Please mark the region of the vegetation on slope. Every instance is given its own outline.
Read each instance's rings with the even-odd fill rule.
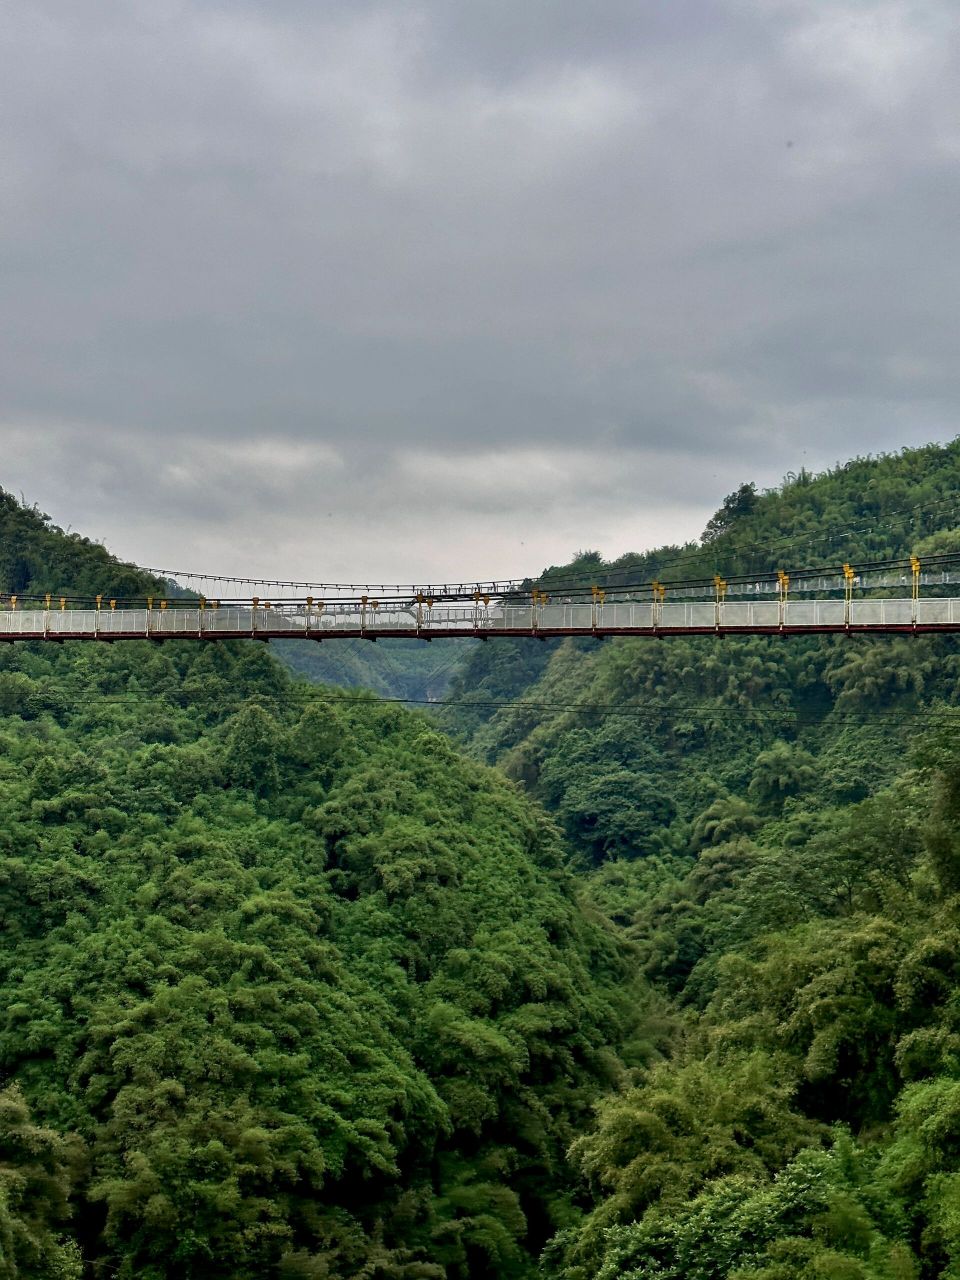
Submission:
[[[955,638],[745,639],[531,645],[528,669],[490,646],[474,651],[453,695],[467,705],[446,711],[474,752],[501,765],[551,808],[580,852],[591,901],[621,929],[635,960],[677,1019],[671,1051],[601,1103],[595,1125],[570,1151],[594,1208],[555,1237],[544,1254],[546,1273],[569,1280],[802,1280],[912,1280],[960,1276],[960,1030],[957,1019],[960,900],[960,659]],[[851,464],[823,477],[794,479],[779,492],[731,494],[696,547],[666,549],[643,558],[646,572],[692,576],[818,563],[825,540],[844,530],[843,560],[957,548],[960,445]],[[616,569],[588,556],[552,574],[616,581]]]
[[[761,815],[749,836],[712,829],[695,856],[609,862],[592,877],[593,896],[623,927],[635,950],[636,963],[672,1001],[685,1026],[671,1057],[601,1106],[595,1131],[575,1144],[574,1154],[597,1205],[584,1224],[553,1242],[556,1273],[563,1276],[700,1277],[931,1277],[957,1274],[960,1243],[953,1206],[960,1173],[956,1103],[960,1082],[956,1007],[960,886],[960,758],[952,720],[946,730],[929,732],[922,752],[891,784],[854,806],[819,802],[814,792],[776,817]]]
[[[543,1243],[576,1212],[566,1150],[586,1125],[593,1102],[623,1071],[609,1045],[623,1039],[628,983],[623,957],[608,928],[583,918],[555,828],[505,780],[462,759],[426,722],[396,709],[298,686],[260,646],[141,644],[13,647],[0,649],[0,1063],[8,1088],[0,1097],[0,1276],[94,1276],[161,1280],[374,1276],[419,1279],[527,1276]],[[0,514],[18,550],[0,554],[0,590],[116,589],[124,570],[91,545],[62,537],[38,516],[5,499]]]
[[[0,1052],[9,1086],[0,1096],[0,1243],[17,1275],[173,1276],[482,1277],[539,1274],[559,1280],[920,1280],[960,1276],[960,782],[958,656],[954,639],[866,638],[479,645],[469,656],[445,717],[477,756],[502,766],[552,812],[579,857],[579,892],[550,821],[490,770],[468,764],[418,717],[323,691],[310,700],[261,648],[7,649],[0,657],[4,871]],[[951,445],[797,478],[769,495],[744,487],[726,501],[696,546],[652,552],[637,565],[605,566],[588,553],[553,579],[745,572],[829,559],[835,536],[850,560],[958,548],[960,446]],[[58,581],[55,564],[19,571]]]
[[[334,643],[305,645],[299,641],[275,641],[270,647],[295,676],[315,683],[345,688],[366,689],[382,697],[408,700],[418,703],[436,702],[445,695],[451,679],[474,642],[468,639],[440,640],[433,641],[400,639],[381,642],[362,640],[338,640]]]
[[[902,717],[938,698],[953,702],[957,693],[956,643],[952,638],[728,637],[622,641],[506,641],[475,647],[453,682],[442,722],[481,758],[500,764],[560,815],[568,833],[594,863],[614,854],[689,846],[689,827],[709,805],[762,804],[770,786],[785,800],[802,791],[822,753],[838,800],[858,800],[897,769],[907,731]],[[843,533],[842,558],[856,562],[960,547],[960,442],[876,460],[858,460],[823,476],[790,478],[781,489],[758,495],[747,485],[727,499],[698,545],[665,548],[605,565],[591,552],[544,574],[544,580],[614,583],[656,574],[681,580],[714,573],[757,573],[811,561]],[[895,709],[883,732],[876,732],[876,716]],[[863,769],[861,743],[869,739],[870,764]]]

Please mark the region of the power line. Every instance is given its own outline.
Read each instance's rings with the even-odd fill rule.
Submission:
[[[960,708],[938,707],[903,709],[862,708],[856,711],[832,709],[821,716],[795,707],[728,706],[707,702],[691,702],[664,704],[645,702],[587,702],[510,699],[431,699],[406,696],[349,695],[304,689],[279,693],[255,692],[228,697],[197,692],[167,691],[152,693],[129,691],[98,695],[87,692],[66,701],[74,706],[133,705],[167,702],[184,706],[236,707],[256,703],[290,706],[315,704],[377,709],[387,706],[408,706],[432,709],[456,708],[498,712],[508,710],[547,713],[595,714],[666,718],[700,713],[708,716],[743,720],[750,717],[802,720],[810,724],[837,723],[928,722],[932,720],[960,721]]]
[[[69,607],[102,610],[105,614],[131,607],[166,610],[169,604],[175,614],[179,608],[210,610],[215,614],[218,608],[294,608],[300,613],[322,612],[328,603],[335,610],[348,608],[373,610],[400,606],[404,610],[431,610],[434,605],[471,604],[476,610],[493,600],[507,603],[522,599],[525,606],[530,603],[532,582],[515,581],[472,585],[461,584],[425,589],[393,584],[379,584],[383,599],[370,599],[365,595],[316,601],[311,597],[273,597],[271,602],[252,599],[208,599],[186,593],[173,599],[121,597],[106,599],[103,594],[91,597],[32,592],[8,595],[9,608],[24,610],[31,601],[57,616]],[[598,575],[613,592],[649,595],[653,590],[682,595],[711,594],[716,590],[717,578],[609,581],[611,574],[601,569]],[[791,570],[792,590],[842,590],[841,566],[837,562]],[[864,581],[874,575],[900,574],[901,582],[914,570],[914,557],[858,560],[857,573],[864,587],[890,585],[881,578],[875,585]],[[540,578],[553,593],[563,592],[576,597],[604,597],[584,574],[574,578]],[[762,584],[774,588],[782,575],[769,570],[728,574],[723,588],[742,588],[751,593]],[[960,562],[960,551],[924,556],[924,569],[942,574]],[[326,584],[327,591],[352,591],[363,585],[372,592],[371,584]],[[273,586],[298,587],[312,584],[271,581]],[[532,589],[533,600],[547,601],[548,596]],[[264,580],[231,579],[251,586]],[[615,569],[613,576],[627,572]]]

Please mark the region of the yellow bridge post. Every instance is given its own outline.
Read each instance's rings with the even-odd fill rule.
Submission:
[[[651,584],[653,597],[651,622],[652,621],[652,630],[657,631],[662,623],[662,614],[664,597],[666,588],[659,580],[654,580]]]
[[[918,609],[920,586],[921,564],[919,558],[915,555],[911,555],[910,559],[912,575],[912,624],[916,627],[918,618]]]
[[[844,623],[845,627],[849,628],[851,620],[852,596],[856,575],[855,571],[850,564],[844,563],[842,567],[844,578]]]
[[[779,626],[782,631],[785,624],[786,618],[786,607],[788,602],[789,584],[790,580],[789,575],[784,571],[778,568],[777,572],[779,604]]]

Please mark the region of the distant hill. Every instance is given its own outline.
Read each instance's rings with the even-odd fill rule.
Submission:
[[[75,594],[91,598],[99,593],[107,597],[164,592],[168,584],[133,565],[121,562],[102,545],[81,534],[62,530],[37,506],[28,506],[0,488],[0,594],[7,596],[14,593],[41,595],[47,592]]]
[[[688,700],[711,706],[719,718],[740,710],[742,727],[755,724],[765,708],[824,718],[838,701],[847,706],[858,697],[855,672],[863,661],[889,662],[890,692],[916,690],[928,676],[936,685],[940,656],[953,653],[954,640],[871,640],[851,646],[848,682],[835,673],[845,669],[844,640],[795,639],[781,644],[763,638],[728,638],[721,644],[709,639],[538,642],[533,640],[507,640],[474,648],[451,684],[442,722],[488,761],[500,761],[550,803],[548,791],[538,785],[537,759],[560,746],[559,738],[576,724],[581,732],[590,721],[553,704],[644,700],[652,714]],[[723,503],[699,542],[667,546],[605,562],[593,552],[542,573],[540,582],[573,581],[610,587],[626,581],[675,580],[757,573],[936,552],[960,548],[960,441],[877,458],[858,459],[820,475],[790,475],[779,488],[759,493],[746,484]],[[662,759],[670,762],[669,795],[688,773],[695,780],[704,769],[697,742],[674,738]],[[728,753],[722,752],[716,765],[724,775],[734,766]]]
[[[420,703],[435,702],[443,697],[455,672],[461,667],[475,642],[457,639],[452,641],[386,640],[375,642],[363,640],[338,640],[322,644],[287,641],[272,642],[271,648],[292,673],[311,682],[346,688],[368,689],[383,697],[401,698]]]

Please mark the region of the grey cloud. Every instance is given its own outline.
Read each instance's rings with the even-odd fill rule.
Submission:
[[[368,557],[405,517],[422,554],[449,561],[479,545],[532,546],[554,560],[585,543],[658,533],[630,522],[631,504],[661,514],[665,536],[693,535],[738,478],[772,483],[789,467],[954,434],[958,399],[955,223],[960,127],[957,11],[947,0],[918,7],[877,0],[809,4],[794,0],[674,0],[669,4],[418,0],[309,4],[302,0],[76,4],[38,0],[10,7],[0,22],[5,124],[0,150],[0,261],[7,303],[0,318],[0,418],[15,445],[0,483],[43,485],[44,441],[80,460],[94,502],[63,488],[64,520],[81,512],[95,534],[109,493],[112,527],[132,545],[174,543],[169,528],[124,497],[149,483],[200,537],[231,541],[233,491],[287,556],[295,554],[303,475],[269,468],[269,446],[343,460],[326,500],[346,545]],[[437,478],[485,458],[512,482],[460,498],[459,520],[434,493],[443,539],[413,533],[422,503],[410,457]],[[182,455],[198,460],[220,490],[198,513],[164,467]],[[552,452],[557,466],[531,495],[509,469]],[[491,536],[488,514],[509,518],[509,495],[523,496],[511,535]],[[583,450],[614,483],[594,484]]]
[[[97,531],[118,554],[151,567],[345,580],[400,581],[529,574],[588,542],[612,549],[669,539],[703,523],[707,513],[700,499],[706,481],[728,490],[740,479],[735,463],[690,465],[681,453],[655,450],[621,452],[613,470],[606,454],[589,445],[465,452],[404,451],[364,456],[290,438],[237,444],[144,436],[140,432],[92,430],[36,421],[28,428],[2,425],[8,469],[22,479],[26,492],[48,495],[43,505],[65,523]],[[671,473],[679,478],[665,496],[663,478]]]

